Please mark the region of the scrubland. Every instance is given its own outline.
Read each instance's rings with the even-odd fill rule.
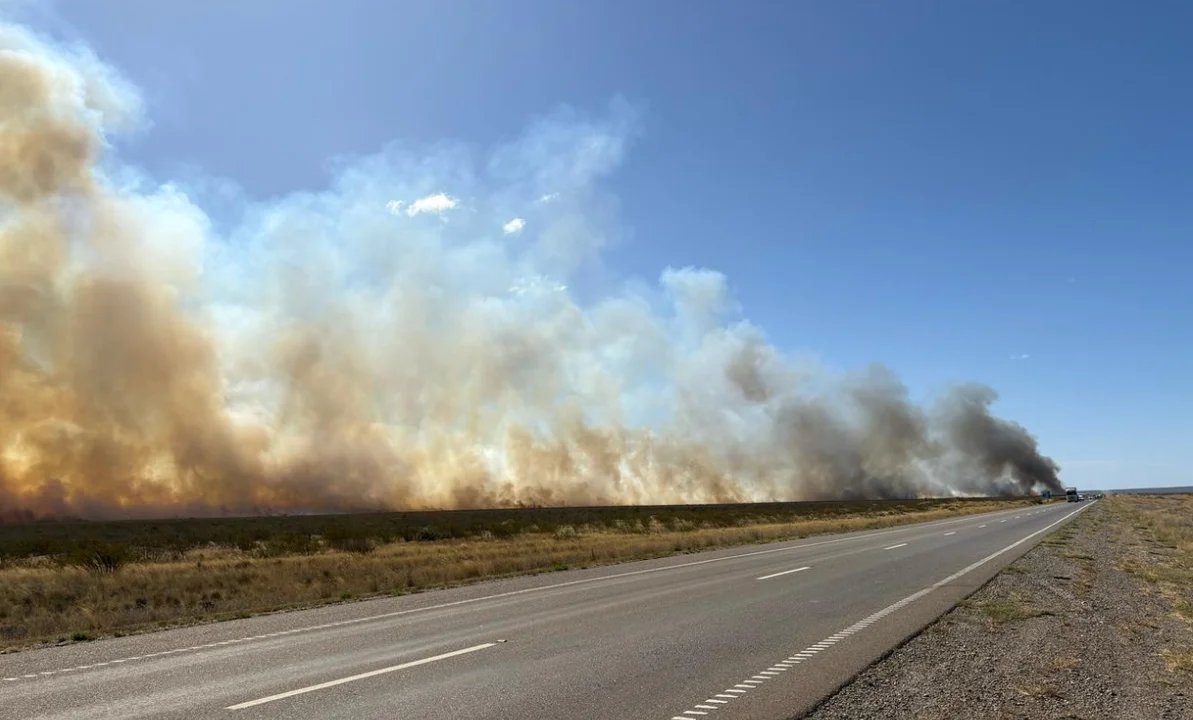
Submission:
[[[0,649],[10,650],[46,642],[66,642],[374,596],[395,595],[509,575],[544,572],[826,533],[870,529],[994,510],[1036,501],[1028,499],[954,499],[934,500],[594,508],[548,508],[348,515],[105,522],[58,522],[0,526]]]

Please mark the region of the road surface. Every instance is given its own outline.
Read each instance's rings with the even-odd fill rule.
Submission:
[[[0,717],[5,718],[403,718],[433,720],[491,718],[773,719],[799,716],[885,652],[925,626],[1062,523],[1093,504],[1055,503],[883,530],[826,536],[492,582],[396,598],[387,598],[0,656]]]

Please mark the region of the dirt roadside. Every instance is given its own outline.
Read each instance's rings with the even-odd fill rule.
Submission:
[[[807,716],[816,720],[990,718],[1193,720],[1193,496],[1115,497],[1101,502],[1052,535],[915,638],[866,671]]]

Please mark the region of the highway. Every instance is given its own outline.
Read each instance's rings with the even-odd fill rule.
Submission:
[[[365,601],[0,656],[0,718],[402,718],[434,720],[488,718],[772,719],[799,716],[865,667],[947,610],[1065,521],[1094,504],[1064,502],[888,529],[828,536],[490,582],[408,596]]]

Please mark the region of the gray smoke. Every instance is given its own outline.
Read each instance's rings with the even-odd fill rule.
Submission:
[[[952,447],[956,456],[956,475],[959,487],[984,492],[990,487],[988,478],[1004,478],[1011,492],[1025,493],[1040,489],[1057,491],[1062,488],[1058,478],[1059,466],[1053,460],[1041,454],[1035,438],[1021,425],[992,416],[988,408],[998,395],[990,387],[974,384],[955,389],[939,407],[941,426],[945,429],[948,445]]]
[[[112,157],[109,137],[138,124],[141,105],[135,90],[88,52],[62,49],[13,26],[0,26],[0,517],[74,514],[95,517],[236,512],[548,504],[672,503],[1016,493],[1059,486],[1055,467],[1022,427],[991,416],[992,390],[960,387],[929,412],[916,406],[890,371],[877,367],[844,377],[792,361],[740,316],[724,275],[699,268],[664,269],[657,283],[600,281],[601,248],[622,234],[604,180],[620,163],[635,126],[633,112],[618,106],[596,120],[563,111],[534,123],[519,139],[480,158],[465,148],[441,146],[424,153],[395,148],[344,163],[331,187],[239,207],[243,221],[223,233],[181,184],[155,183]]]

